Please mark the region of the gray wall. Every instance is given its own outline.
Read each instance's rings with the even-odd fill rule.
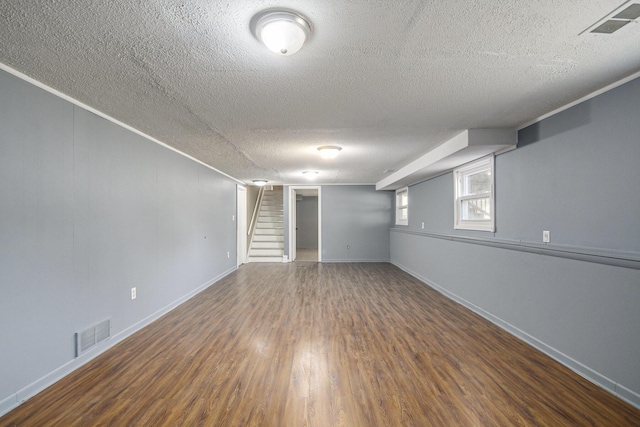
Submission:
[[[297,248],[308,249],[318,249],[318,197],[303,196],[302,200],[296,201],[296,225],[298,229],[296,234]]]
[[[6,73],[0,72],[0,260],[0,414],[117,342],[192,295],[235,269],[236,234],[232,216],[235,212],[236,185],[235,181]],[[112,338],[79,358],[74,357],[74,333],[108,318],[112,321]],[[137,300],[130,300],[130,287],[137,287]]]
[[[640,406],[640,276],[640,197],[636,194],[639,186],[640,132],[640,80],[635,80],[520,131],[519,148],[496,157],[496,233],[453,231],[453,179],[450,173],[410,187],[409,227],[393,227],[391,234],[391,261],[519,336],[635,405]],[[551,244],[542,245],[542,230],[551,230]]]
[[[393,223],[393,205],[394,193],[386,191],[375,192],[375,186],[365,185],[352,185],[348,186],[322,186],[321,202],[322,210],[322,262],[389,261],[389,228]]]
[[[374,185],[323,185],[321,189],[321,218],[322,262],[363,262],[389,261],[389,228],[393,223],[393,213],[394,193],[386,191],[376,192]],[[289,208],[289,186],[284,186],[284,221],[285,255],[289,255]]]

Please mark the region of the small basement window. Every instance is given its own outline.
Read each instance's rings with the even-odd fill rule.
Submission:
[[[408,225],[408,187],[396,190],[396,225]]]
[[[463,229],[495,232],[494,197],[494,155],[476,161],[469,163],[454,170],[455,203],[454,208],[454,229]]]

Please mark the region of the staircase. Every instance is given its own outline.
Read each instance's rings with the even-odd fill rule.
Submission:
[[[249,251],[248,262],[282,262],[284,250],[284,226],[283,203],[283,192],[282,187],[274,187],[273,190],[265,189]]]

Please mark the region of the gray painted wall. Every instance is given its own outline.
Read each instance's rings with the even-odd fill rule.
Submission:
[[[321,189],[322,262],[328,262],[389,261],[389,228],[393,223],[393,213],[394,193],[386,191],[375,192],[375,186],[369,185],[323,185]],[[289,208],[289,186],[284,186],[284,218],[285,255],[289,255]]]
[[[318,249],[318,198],[316,197],[305,196],[300,200],[296,202],[296,224],[298,229],[296,235],[297,248],[310,249]]]
[[[235,181],[4,72],[0,72],[0,249],[0,414],[146,324],[167,310],[235,269],[236,233],[232,217],[236,209],[236,185]],[[74,352],[74,333],[108,318],[112,321],[112,339],[77,359]],[[130,300],[130,287],[137,287],[137,300]]]
[[[352,185],[348,186],[322,186],[322,262],[389,261],[389,228],[393,222],[393,205],[394,193],[386,191],[375,192],[375,186],[363,185]]]
[[[640,260],[640,200],[636,190],[639,185],[640,133],[640,80],[635,80],[520,131],[519,148],[496,157],[496,233],[453,231],[453,179],[450,173],[410,187],[409,227],[394,227],[391,233],[391,261],[487,317],[637,406],[640,400],[640,270],[520,251],[516,245],[542,245],[542,230],[551,230],[551,243],[545,247],[557,251],[598,251],[605,259],[608,255]],[[450,236],[470,236],[485,242],[510,242],[510,249],[460,241]]]

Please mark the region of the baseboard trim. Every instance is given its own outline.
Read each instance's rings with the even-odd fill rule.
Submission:
[[[224,272],[182,297],[157,311],[133,325],[114,335],[112,338],[117,343],[128,337],[151,323],[177,307],[214,284],[231,273],[237,270],[236,266]]]
[[[617,392],[613,393],[621,399],[634,406],[640,409],[640,394],[637,393],[619,384],[616,384],[616,391]]]
[[[17,396],[16,393],[12,393],[12,394],[8,396],[2,400],[0,400],[0,416],[1,416],[7,413],[13,409],[18,406]]]
[[[388,259],[381,259],[377,260],[365,259],[322,259],[321,263],[388,263],[391,261]]]
[[[109,339],[99,344],[93,349],[55,369],[22,389],[8,396],[0,401],[0,416],[4,415],[24,402],[97,357],[117,344],[153,322],[230,274],[238,269],[236,266],[211,279],[197,288],[120,332],[114,335]]]
[[[640,410],[640,394],[628,389],[596,371],[559,351],[553,347],[545,343],[487,311],[438,285],[429,279],[415,272],[403,265],[391,259],[390,263],[452,300],[457,302],[513,335],[554,359],[579,375]]]

